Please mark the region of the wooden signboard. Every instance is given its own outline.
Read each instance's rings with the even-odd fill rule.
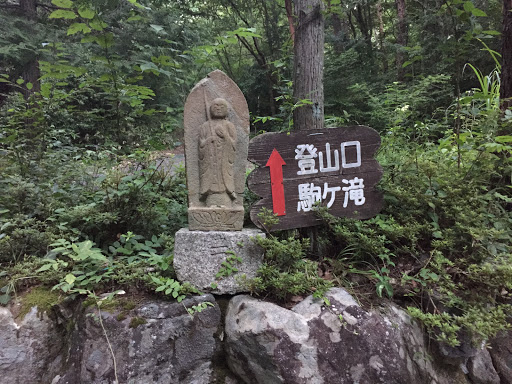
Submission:
[[[330,213],[335,216],[362,219],[370,218],[378,213],[382,207],[382,195],[374,188],[382,176],[382,168],[374,158],[381,141],[378,132],[365,125],[290,133],[269,133],[258,136],[250,141],[248,159],[258,166],[248,177],[248,188],[263,199],[251,207],[251,219],[259,228],[263,227],[257,216],[264,206],[278,215],[279,223],[270,230],[279,230],[311,226],[319,224],[320,220],[314,212],[314,204],[320,204],[328,207]]]

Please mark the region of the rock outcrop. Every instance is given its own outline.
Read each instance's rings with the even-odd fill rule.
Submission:
[[[496,379],[497,375],[492,366],[488,364],[488,353],[484,350],[470,359],[471,370],[461,367],[447,365],[435,360],[430,351],[423,331],[403,310],[392,304],[387,304],[379,310],[369,311],[362,309],[346,291],[338,288],[328,292],[327,296],[330,306],[325,305],[324,301],[309,297],[290,310],[246,296],[237,296],[231,300],[226,317],[226,349],[230,368],[247,383],[273,384],[278,383],[310,384],[361,383],[413,383],[417,384],[500,383]],[[471,372],[470,380],[466,374]]]
[[[246,295],[235,296],[229,301],[224,319],[218,303],[211,294],[189,298],[180,303],[145,298],[132,302],[121,300],[99,311],[95,305],[87,306],[75,301],[59,305],[48,312],[39,312],[35,306],[24,317],[15,315],[7,308],[0,308],[0,384],[114,384],[130,384],[239,384],[243,383],[332,384],[356,383],[363,384],[487,384],[512,383],[510,335],[505,334],[491,343],[493,349],[472,348],[469,355],[448,360],[439,349],[433,348],[424,332],[404,311],[390,302],[377,309],[365,310],[344,290],[337,288],[328,292],[326,301],[309,297],[290,310]],[[216,304],[191,317],[183,306],[190,308],[206,301]]]
[[[62,333],[46,312],[38,312],[37,307],[33,307],[22,319],[18,319],[8,308],[0,307],[0,383],[4,384],[31,383],[50,383],[53,379],[52,375],[60,365],[62,361],[61,352],[63,348]]]
[[[95,305],[73,312],[60,307],[54,321],[45,313],[38,314],[35,306],[18,325],[8,308],[0,308],[0,383],[63,384],[113,384],[117,373],[118,383],[143,384],[153,383],[158,384],[180,383],[189,384],[204,384],[215,382],[214,362],[223,351],[218,336],[221,332],[221,314],[217,304],[191,316],[185,309],[206,301],[216,303],[212,295],[205,295],[186,299],[182,303],[147,300],[128,310],[122,307],[99,311]],[[58,322],[66,324],[67,332],[62,332],[64,327],[58,326]],[[115,369],[112,354],[115,356]]]

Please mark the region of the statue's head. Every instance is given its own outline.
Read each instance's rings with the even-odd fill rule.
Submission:
[[[214,99],[210,107],[210,112],[212,117],[215,118],[223,118],[227,116],[228,114],[228,104],[226,100],[222,98],[218,98]]]

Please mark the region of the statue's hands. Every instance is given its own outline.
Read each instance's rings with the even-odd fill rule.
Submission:
[[[224,138],[225,137],[225,133],[222,127],[218,127],[216,130],[216,135],[220,137],[220,138]]]

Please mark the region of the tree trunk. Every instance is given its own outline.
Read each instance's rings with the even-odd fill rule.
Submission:
[[[294,23],[293,14],[292,0],[285,0],[285,6],[288,20],[289,28],[292,44],[294,44],[295,34],[295,27]]]
[[[382,57],[383,72],[386,73],[388,70],[388,65],[386,51],[384,44],[384,40],[385,36],[384,32],[383,13],[382,1],[380,0],[377,3],[377,13],[379,24],[379,46]]]
[[[19,5],[22,12],[28,19],[33,20],[36,18],[37,14],[37,5],[35,0],[20,0]]]
[[[37,57],[33,57],[30,61],[25,64],[23,68],[22,79],[23,77],[25,84],[30,83],[34,86],[30,89],[25,88],[23,92],[25,98],[29,98],[34,92],[40,92],[40,85],[39,80],[40,74],[38,62]],[[33,21],[35,24],[37,17],[37,5],[36,0],[20,0],[19,6],[22,13],[27,19]]]
[[[398,46],[396,57],[397,73],[397,77],[399,81],[404,81],[405,77],[405,70],[403,67],[404,61],[404,54],[403,47],[407,47],[407,34],[406,11],[406,7],[405,0],[395,0],[397,11],[398,22],[397,41]]]
[[[501,51],[502,57],[501,79],[500,92],[501,108],[503,112],[512,105],[512,30],[512,0],[503,0],[503,8],[502,41]]]
[[[294,129],[301,130],[322,129],[324,125],[324,103],[323,80],[324,52],[324,25],[322,0],[295,0],[295,10],[297,25],[295,35],[294,58],[294,90],[293,94],[295,103],[301,104],[300,100],[309,99],[312,103],[297,107],[293,112]]]
[[[341,40],[342,38],[342,22],[336,9],[331,5],[331,0],[327,0],[328,15],[329,13],[331,17],[334,39],[333,45],[334,51],[338,54],[343,52],[343,45]],[[339,8],[342,5],[338,5]]]

